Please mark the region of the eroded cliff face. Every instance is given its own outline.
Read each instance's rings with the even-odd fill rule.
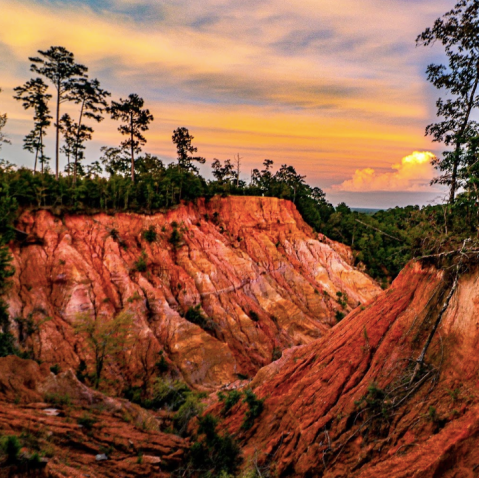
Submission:
[[[350,250],[315,233],[304,223],[292,202],[271,198],[231,197],[182,206],[163,214],[145,216],[134,214],[63,215],[59,217],[48,211],[24,212],[15,227],[28,234],[10,245],[16,271],[7,299],[13,330],[24,347],[33,351],[34,357],[50,364],[77,368],[81,360],[89,360],[87,349],[72,327],[80,314],[87,314],[105,322],[122,311],[129,311],[135,320],[135,343],[125,358],[126,364],[109,371],[120,380],[139,371],[142,362],[153,362],[162,349],[166,358],[190,384],[210,389],[237,380],[237,373],[249,376],[278,357],[278,352],[292,346],[306,344],[326,334],[335,323],[337,313],[345,313],[375,297],[381,290],[370,278],[352,267]],[[212,322],[211,330],[206,331],[184,318],[186,310],[198,305]],[[158,234],[154,242],[148,242],[142,234],[151,227]],[[137,266],[143,250],[147,268]]]
[[[425,357],[425,364],[415,373],[416,363],[451,288],[451,281],[444,278],[444,273],[431,266],[410,263],[389,289],[363,309],[358,308],[324,337],[307,345],[291,349],[279,360],[260,370],[252,384],[257,396],[265,399],[265,408],[251,430],[245,432],[241,427],[247,407],[241,403],[235,406],[224,425],[241,440],[247,458],[265,474],[269,472],[271,476],[378,477],[475,477],[479,464],[479,381],[479,270],[462,276]],[[221,414],[222,405],[218,404],[211,411]]]

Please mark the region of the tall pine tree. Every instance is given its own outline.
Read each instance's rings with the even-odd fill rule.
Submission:
[[[32,63],[30,69],[35,72],[49,79],[55,87],[57,93],[56,102],[56,140],[55,159],[56,177],[58,180],[59,170],[60,126],[60,104],[71,99],[69,95],[74,85],[82,78],[86,78],[87,67],[76,62],[73,54],[63,47],[59,46],[52,46],[50,49],[45,51],[39,50],[40,57],[30,57],[29,59]]]

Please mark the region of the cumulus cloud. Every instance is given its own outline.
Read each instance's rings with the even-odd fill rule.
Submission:
[[[358,192],[381,191],[403,191],[418,192],[425,191],[430,192],[430,181],[435,176],[435,172],[431,162],[436,156],[432,153],[415,151],[410,155],[403,158],[401,163],[392,165],[393,172],[379,173],[375,170],[371,168],[357,169],[352,178],[343,182],[342,184],[333,186],[333,189],[341,191]]]

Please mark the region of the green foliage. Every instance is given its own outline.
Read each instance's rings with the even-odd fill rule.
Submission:
[[[169,370],[169,366],[163,354],[163,353],[162,349],[159,353],[160,357],[158,361],[155,364],[156,369],[160,375],[165,373]]]
[[[230,411],[240,400],[242,396],[241,392],[237,390],[228,390],[225,395],[223,392],[218,392],[218,397],[220,401],[224,404],[223,412],[222,412],[225,417]]]
[[[105,363],[118,357],[121,353],[126,351],[131,344],[133,321],[131,316],[128,312],[123,312],[109,320],[102,318],[95,318],[87,314],[79,314],[74,325],[75,333],[83,337],[93,357],[93,364],[94,369],[93,378],[93,386],[97,389],[100,383],[101,377]]]
[[[174,380],[170,378],[158,378],[154,384],[152,398],[148,404],[148,408],[167,408],[173,411],[178,411],[181,406],[185,403],[188,395],[191,391],[187,384],[179,380]]]
[[[135,262],[135,267],[136,271],[141,272],[146,272],[147,270],[147,258],[148,258],[145,252],[146,251],[142,251],[140,256],[137,262]]]
[[[337,301],[340,306],[344,309],[346,309],[348,305],[348,298],[347,294],[339,291],[336,293],[337,297]]]
[[[168,240],[176,249],[179,246],[182,241],[182,236],[180,232],[178,231],[176,227],[174,227],[170,237]]]
[[[9,283],[8,279],[13,276],[15,271],[11,264],[11,258],[7,244],[14,236],[11,226],[17,207],[17,201],[10,196],[8,185],[2,185],[0,184],[0,357],[15,354],[20,354],[15,345],[14,337],[10,331],[10,326],[7,303],[1,297],[5,295],[9,287]]]
[[[344,312],[337,310],[335,312],[335,318],[337,322],[340,322],[345,316]]]
[[[193,323],[199,326],[204,330],[208,332],[214,332],[216,329],[216,325],[211,319],[204,316],[201,310],[201,306],[199,304],[194,307],[190,307],[187,311],[185,315],[185,319],[192,323]]]
[[[242,426],[243,429],[248,430],[252,427],[256,418],[260,416],[263,410],[264,406],[264,399],[258,399],[254,393],[251,389],[247,389],[244,393],[243,403],[247,403],[248,409],[246,412]]]
[[[186,399],[175,414],[174,417],[174,421],[175,427],[179,435],[184,436],[187,429],[188,424],[191,419],[201,414],[205,406],[201,402],[201,395],[196,393],[191,392],[186,395]]]
[[[2,451],[6,454],[7,458],[7,463],[11,464],[18,462],[19,455],[21,448],[21,444],[17,436],[13,435],[4,437],[1,444],[2,448]]]
[[[436,102],[439,121],[426,127],[426,134],[433,136],[433,141],[444,144],[449,149],[443,153],[443,157],[436,160],[434,164],[442,173],[434,182],[450,186],[449,202],[454,204],[457,188],[473,189],[477,200],[477,189],[473,184],[477,178],[477,142],[479,138],[479,130],[475,115],[479,102],[479,71],[477,67],[479,60],[478,45],[479,29],[477,0],[460,0],[453,9],[435,21],[432,28],[427,28],[417,39],[417,44],[427,46],[439,44],[443,47],[448,64],[430,64],[427,68],[427,79],[439,90],[445,94],[445,99],[441,98]]]
[[[231,475],[235,475],[242,461],[241,450],[239,446],[231,435],[224,433],[221,436],[217,431],[217,419],[209,414],[199,418],[199,438],[190,448],[187,459],[189,468],[203,477],[221,476],[225,473]]]
[[[368,410],[368,414],[372,416],[379,415],[386,419],[389,415],[389,403],[387,399],[388,397],[386,392],[378,387],[376,383],[373,383],[369,385],[366,395],[362,399],[357,402],[355,402],[356,406],[365,408]]]
[[[150,225],[148,229],[144,230],[142,233],[143,238],[148,242],[151,243],[155,242],[157,238],[157,233],[154,226],[152,225]]]

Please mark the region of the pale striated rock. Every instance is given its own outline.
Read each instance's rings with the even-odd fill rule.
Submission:
[[[36,357],[50,364],[58,363],[63,367],[77,367],[81,359],[86,359],[86,349],[74,332],[72,326],[79,314],[90,314],[100,320],[108,320],[123,309],[134,313],[137,342],[128,359],[129,372],[117,369],[110,371],[119,380],[139,369],[138,355],[150,345],[153,352],[163,351],[190,384],[209,389],[237,380],[236,373],[250,376],[277,357],[277,351],[296,345],[306,344],[325,334],[336,322],[336,311],[347,312],[375,297],[381,289],[368,277],[351,266],[352,255],[349,249],[313,232],[304,222],[292,202],[272,198],[230,197],[184,205],[165,213],[148,216],[133,214],[65,215],[59,218],[44,210],[23,213],[15,227],[30,234],[27,241],[10,245],[16,270],[7,299],[11,317],[25,320],[12,322],[12,327],[22,343],[31,349]],[[214,330],[207,332],[183,318],[188,308],[199,304],[214,324]],[[157,240],[149,244],[141,234],[151,226],[157,231]],[[143,251],[147,255],[147,271],[138,272],[135,265]],[[169,241],[175,222],[181,238],[176,247]],[[347,305],[338,304],[337,291],[345,294]]]

